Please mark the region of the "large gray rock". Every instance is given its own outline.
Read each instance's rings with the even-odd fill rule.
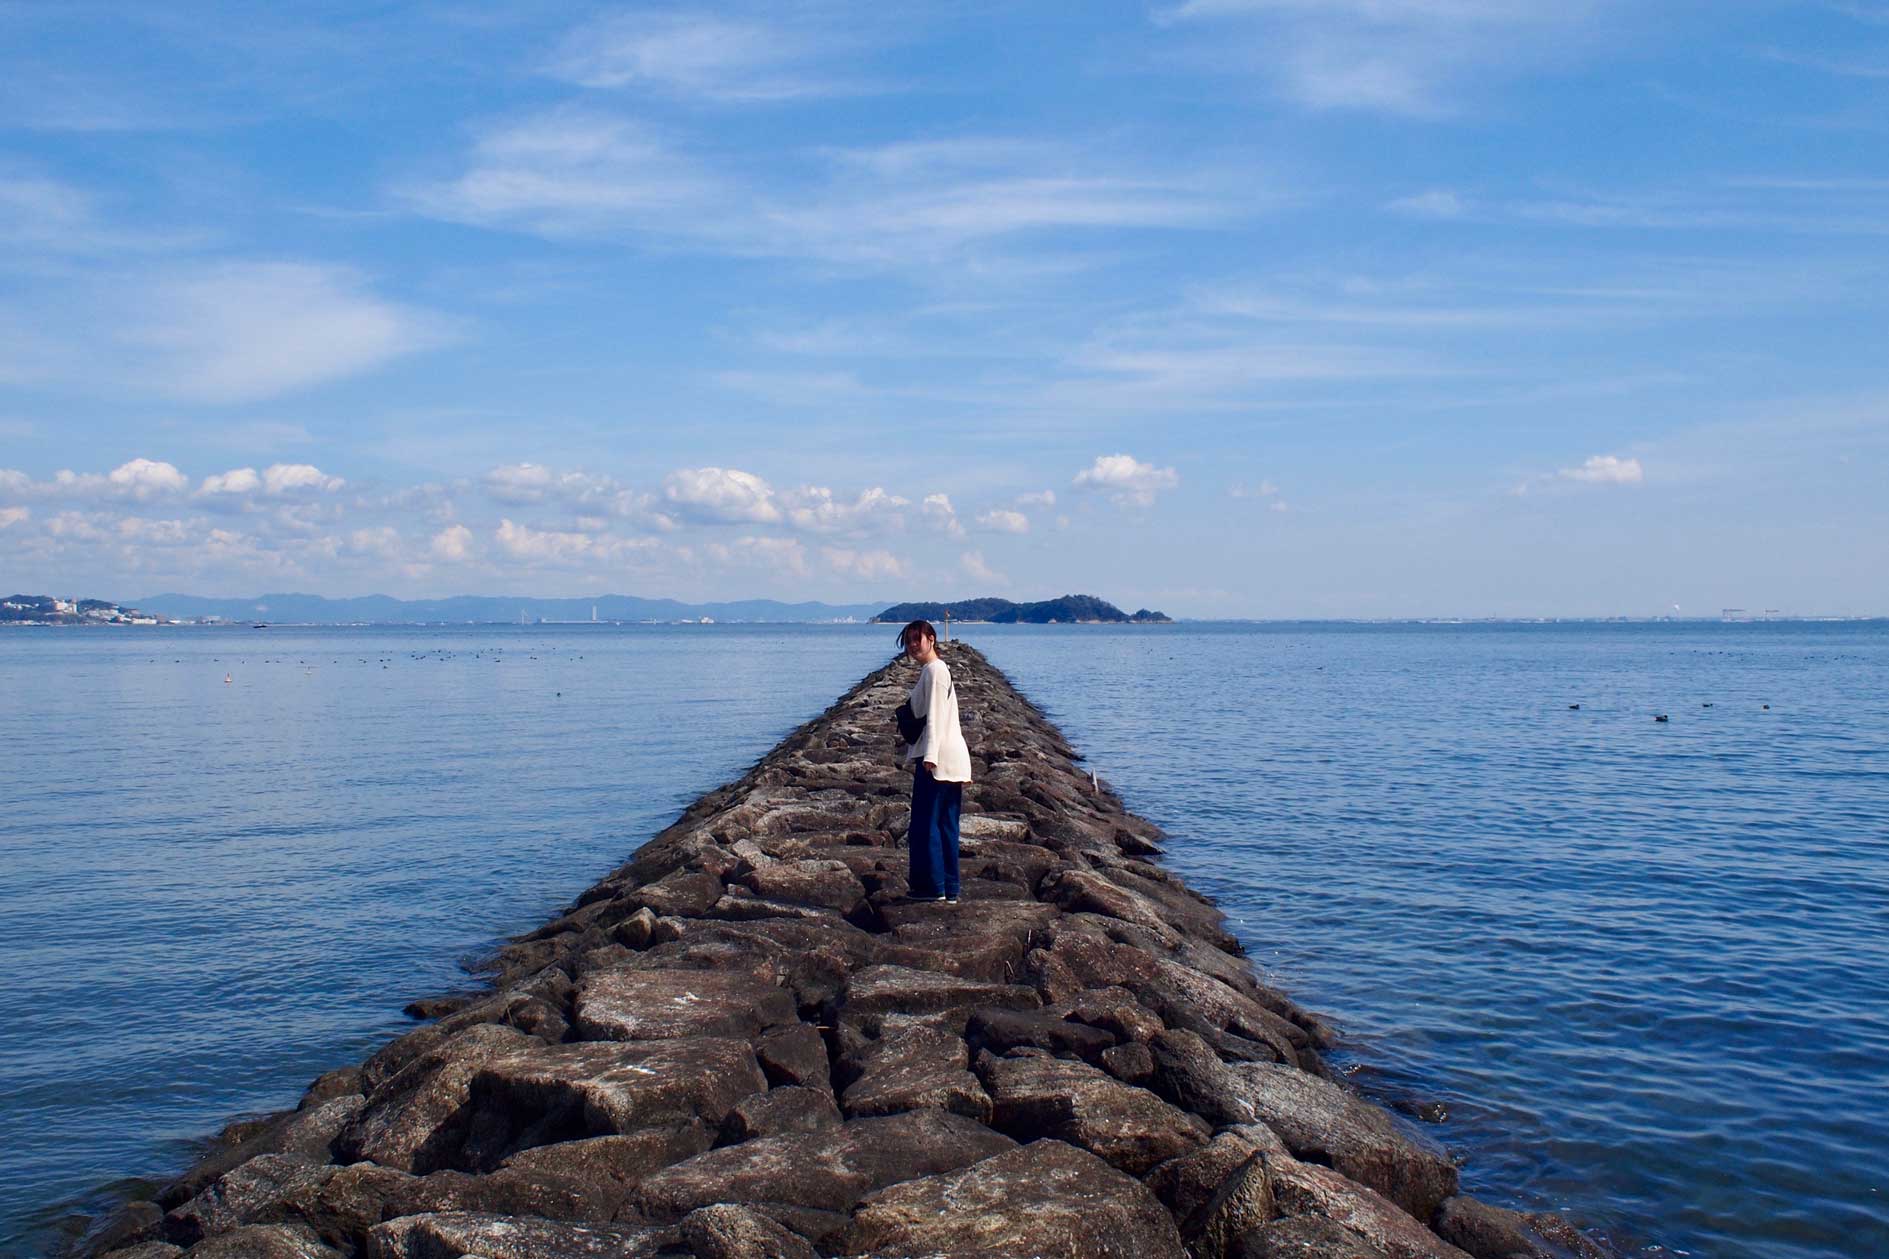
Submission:
[[[576,1030],[585,1039],[635,1041],[701,1036],[751,1037],[767,1027],[792,1022],[798,1017],[792,994],[769,982],[743,974],[695,970],[612,969],[591,974],[580,983],[575,998]]]
[[[1182,1223],[1183,1236],[1194,1259],[1237,1259],[1244,1237],[1273,1218],[1274,1204],[1270,1175],[1264,1156],[1256,1153],[1223,1179],[1210,1198]]]
[[[311,1203],[293,1202],[302,1223],[316,1232],[324,1243],[352,1253],[362,1245],[368,1230],[385,1219],[411,1212],[403,1200],[423,1178],[365,1161],[336,1169],[322,1183]]]
[[[732,1201],[763,1209],[777,1205],[831,1212],[847,1212],[862,1196],[884,1186],[965,1166],[1013,1146],[1014,1142],[966,1118],[940,1111],[930,1110],[850,1121],[838,1128],[751,1141],[710,1151],[647,1177],[636,1194],[644,1212],[656,1219],[674,1220],[701,1206]]]
[[[1058,1141],[1045,1140],[997,1155],[963,1170],[894,1185],[862,1201],[837,1253],[894,1259],[923,1256],[982,1256],[988,1259],[1184,1259],[1185,1252],[1171,1216],[1145,1187],[1090,1154]]]
[[[859,1076],[843,1092],[840,1104],[848,1117],[862,1117],[925,1109],[942,1109],[988,1124],[992,1113],[991,1099],[969,1069],[969,1051],[963,1039],[945,1030],[923,1024],[893,1023],[884,1026],[881,1037],[847,1060],[848,1071]]]
[[[169,1212],[160,1224],[164,1240],[189,1247],[205,1238],[251,1224],[272,1224],[300,1218],[313,1204],[322,1185],[337,1170],[295,1155],[265,1155],[249,1160],[221,1176],[200,1194]]]
[[[364,1108],[335,1139],[334,1148],[343,1161],[367,1160],[401,1170],[422,1173],[451,1165],[464,1139],[472,1079],[486,1063],[538,1042],[508,1025],[480,1024],[464,1030],[415,1059],[375,1090]]]
[[[969,979],[894,965],[873,965],[857,972],[848,980],[843,999],[843,1012],[853,1019],[891,1014],[914,1015],[948,1015],[967,1020],[970,1012],[981,1007],[1027,1009],[1040,1005],[1040,997],[1034,988]]]
[[[1387,1259],[1385,1253],[1354,1232],[1330,1220],[1315,1216],[1298,1216],[1269,1223],[1240,1236],[1233,1259]]]
[[[1257,1117],[1236,1076],[1198,1034],[1184,1030],[1163,1030],[1148,1042],[1153,1060],[1152,1089],[1175,1105],[1219,1126],[1255,1123]]]
[[[1111,940],[1102,924],[1067,919],[1057,924],[1053,939],[1046,951],[1075,981],[1078,991],[1089,988],[1126,987],[1152,980],[1157,974],[1154,956],[1140,948]]]
[[[1124,1041],[1148,1042],[1165,1029],[1161,1019],[1126,989],[1111,987],[1087,990],[1055,1008],[1060,1017],[1101,1029]]]
[[[1346,1178],[1333,1169],[1277,1155],[1264,1155],[1277,1211],[1284,1216],[1313,1215],[1332,1221],[1360,1236],[1391,1259],[1469,1259],[1465,1252],[1436,1236],[1399,1207],[1371,1189]]]
[[[770,1084],[807,1087],[831,1092],[830,1063],[826,1044],[818,1029],[806,1023],[795,1023],[784,1027],[776,1028],[755,1039],[753,1044],[757,1059]]]
[[[365,1252],[367,1259],[460,1259],[469,1255],[478,1259],[641,1259],[656,1255],[671,1238],[670,1232],[639,1225],[579,1224],[489,1214],[452,1212],[411,1215],[386,1222],[371,1230]]]
[[[1126,1085],[1084,1062],[1036,1057],[994,1059],[987,1056],[979,1061],[979,1070],[994,1104],[993,1126],[1023,1142],[1049,1136],[1082,1147],[1131,1175],[1140,1175],[1161,1162],[1206,1144],[1212,1131],[1201,1119],[1176,1109],[1147,1090]]]
[[[714,1134],[699,1118],[685,1123],[642,1128],[632,1133],[580,1139],[527,1148],[505,1158],[500,1170],[512,1168],[551,1173],[586,1181],[612,1181],[628,1187],[652,1172],[705,1151],[713,1144]]]
[[[705,871],[681,869],[672,873],[631,893],[629,899],[638,906],[648,908],[660,916],[698,917],[707,911],[722,895],[725,889],[721,879]]]
[[[385,1045],[362,1065],[358,1090],[371,1097],[415,1061],[471,1028],[489,1024],[510,1026],[546,1041],[557,1041],[568,1030],[565,1016],[571,987],[569,979],[556,967],[546,967],[504,990],[490,994],[428,1026],[421,1027]]]
[[[757,896],[773,900],[803,903],[844,913],[859,905],[865,898],[867,890],[845,863],[833,860],[804,859],[763,863],[739,878]]]
[[[718,1204],[697,1209],[682,1220],[679,1230],[683,1243],[688,1246],[694,1259],[816,1259],[816,1252],[808,1242],[765,1216],[736,1204]]]
[[[390,1199],[384,1218],[427,1213],[467,1212],[585,1222],[607,1222],[617,1219],[628,1198],[627,1186],[604,1176],[581,1178],[538,1168],[510,1167],[481,1176],[455,1171],[436,1172],[400,1188]]]
[[[1197,1031],[1224,1029],[1265,1047],[1271,1060],[1302,1066],[1310,1065],[1306,1058],[1316,1062],[1316,1053],[1306,1032],[1216,977],[1165,958],[1156,958],[1156,977],[1131,986],[1140,1001],[1160,1013],[1168,1024]]]
[[[185,1252],[192,1259],[342,1259],[341,1253],[317,1241],[304,1230],[286,1225],[270,1224],[244,1226],[205,1240]]]
[[[724,1144],[839,1126],[844,1121],[829,1092],[796,1086],[786,1086],[748,1096],[737,1103],[723,1122],[720,1135]]]
[[[1115,1034],[1080,1021],[1073,1021],[1053,1010],[980,1010],[973,1012],[967,1027],[967,1039],[974,1048],[985,1048],[998,1055],[1017,1047],[1040,1048],[1059,1056],[1080,1058],[1098,1064],[1103,1052],[1118,1042]]]
[[[165,1213],[154,1201],[132,1200],[123,1203],[108,1213],[102,1221],[93,1224],[79,1246],[80,1252],[90,1255],[105,1253],[155,1239]]]
[[[696,1119],[717,1130],[739,1099],[767,1088],[765,1079],[746,1041],[715,1037],[690,1037],[636,1042],[588,1042],[541,1048],[494,1059],[481,1066],[471,1081],[468,1130],[462,1159],[471,1167],[488,1167],[525,1148],[586,1137],[633,1133],[646,1128],[685,1125]]]
[[[1150,931],[1167,947],[1172,948],[1180,942],[1180,936],[1166,920],[1159,907],[1145,896],[1123,888],[1096,873],[1066,867],[1045,877],[1037,892],[1046,901],[1059,905],[1072,912],[1087,912],[1127,922]]]
[[[1046,937],[1046,929],[1056,916],[1055,908],[1025,899],[968,899],[980,889],[968,884],[964,893],[967,898],[955,906],[882,900],[878,911],[890,926],[890,942],[884,951],[885,961],[987,982],[1002,982],[1020,973],[1023,958],[1033,944]]]
[[[1252,1106],[1253,1116],[1277,1133],[1294,1156],[1330,1166],[1351,1179],[1384,1195],[1417,1219],[1428,1220],[1444,1200],[1457,1192],[1457,1170],[1445,1153],[1404,1133],[1389,1114],[1329,1082],[1286,1065],[1242,1063],[1227,1068],[1240,1086],[1240,1096]]]
[[[1180,1221],[1185,1221],[1209,1201],[1223,1182],[1260,1150],[1251,1140],[1237,1132],[1227,1131],[1217,1134],[1209,1144],[1163,1162],[1146,1174],[1144,1182]]]
[[[1480,1259],[1611,1259],[1610,1253],[1557,1216],[1532,1216],[1497,1207],[1461,1194],[1443,1203],[1432,1224],[1438,1236]]]
[[[1355,1180],[1386,1195],[1416,1217],[1427,1220],[1457,1186],[1457,1170],[1443,1152],[1406,1134],[1389,1114],[1327,1081],[1284,1064],[1224,1063],[1198,1036],[1186,1031],[1166,1031],[1150,1042],[1156,1065],[1151,1086],[1164,1097],[1220,1126],[1261,1122],[1275,1132],[1295,1156],[1330,1165]]]
[[[317,1162],[326,1162],[337,1138],[364,1108],[364,1100],[358,1093],[344,1092],[337,1096],[314,1102],[294,1111],[272,1116],[258,1124],[232,1125],[212,1153],[160,1190],[155,1200],[161,1208],[172,1209],[201,1193],[219,1177],[253,1158],[270,1154],[296,1155]]]

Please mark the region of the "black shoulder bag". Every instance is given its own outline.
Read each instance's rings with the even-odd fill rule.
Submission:
[[[922,718],[916,715],[908,699],[900,704],[894,714],[899,730],[900,741],[908,746],[916,745],[925,728],[928,718]],[[954,694],[954,680],[946,695]]]

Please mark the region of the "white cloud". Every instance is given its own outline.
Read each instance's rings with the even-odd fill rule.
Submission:
[[[977,580],[1002,585],[1007,583],[1007,577],[989,567],[980,551],[967,551],[960,556],[960,567],[967,577]]]
[[[804,546],[796,539],[761,536],[744,536],[728,543],[710,543],[704,548],[711,557],[726,565],[750,566],[785,572],[795,576],[806,576],[809,570]]]
[[[1393,212],[1414,217],[1451,220],[1462,218],[1468,211],[1468,205],[1458,193],[1444,189],[1434,189],[1398,198],[1386,203],[1384,208]]]
[[[764,479],[743,470],[709,467],[676,470],[665,478],[662,497],[682,515],[708,522],[736,522],[773,523],[781,520],[781,512],[775,503],[772,489]]]
[[[16,497],[86,500],[132,499],[140,502],[183,495],[189,490],[190,479],[174,465],[168,462],[140,457],[125,462],[105,474],[75,472],[69,469],[59,469],[50,480],[38,481],[16,470],[0,468],[0,492]]]
[[[1243,483],[1236,483],[1229,487],[1228,493],[1231,497],[1238,498],[1252,497],[1259,498],[1275,498],[1280,492],[1279,487],[1268,480],[1263,480],[1256,485],[1250,486]]]
[[[839,499],[826,487],[807,486],[782,494],[786,518],[794,527],[818,533],[855,532],[870,528],[893,531],[901,530],[904,525],[904,511],[911,506],[909,500],[889,493],[881,487],[868,488],[850,502]]]
[[[90,515],[75,511],[64,511],[51,518],[45,525],[46,533],[56,538],[90,542],[104,541],[110,536],[101,523],[105,518],[94,514]]]
[[[316,466],[305,464],[274,464],[263,470],[262,479],[266,492],[271,495],[282,495],[307,490],[332,493],[346,486],[343,479],[325,474]]]
[[[1073,358],[1074,365],[1102,372],[1104,376],[1058,382],[1047,391],[1047,397],[1122,405],[1125,401],[1143,400],[1169,411],[1178,404],[1227,403],[1230,399],[1246,397],[1282,382],[1344,382],[1364,379],[1442,375],[1454,372],[1425,351],[1395,347],[1287,342],[1257,338],[1246,341],[1203,345],[1096,347],[1085,350]]]
[[[140,500],[154,497],[184,493],[188,488],[188,479],[178,468],[167,462],[136,458],[121,465],[108,474],[107,481],[117,490]]]
[[[1561,479],[1593,484],[1635,485],[1643,483],[1644,473],[1640,460],[1632,457],[1624,458],[1613,455],[1594,455],[1585,460],[1581,465],[1560,470],[1557,474]]]
[[[235,495],[253,494],[261,488],[262,481],[255,469],[250,467],[241,467],[224,473],[207,476],[201,483],[197,492],[198,496]]]
[[[1074,146],[992,137],[974,137],[957,140],[913,142],[830,152],[831,176],[825,187],[805,199],[772,207],[758,234],[762,249],[814,255],[828,260],[874,264],[937,261],[983,243],[1032,232],[1144,228],[1205,228],[1232,218],[1236,199],[1213,177],[1164,169],[1158,161],[1107,158]]]
[[[533,462],[498,466],[487,472],[480,482],[488,495],[498,502],[513,505],[557,503],[580,509],[592,515],[603,514],[632,521],[664,532],[679,527],[676,519],[655,509],[652,495],[625,487],[612,477],[575,470],[562,472]]]
[[[548,500],[587,503],[614,497],[620,488],[612,479],[578,471],[558,472],[545,466],[527,462],[496,467],[487,472],[481,481],[486,492],[497,501],[512,504],[538,504]]]
[[[1179,474],[1175,468],[1159,468],[1141,462],[1127,454],[1098,456],[1092,465],[1078,474],[1073,483],[1077,488],[1105,492],[1117,505],[1133,507],[1150,507],[1159,492],[1175,488],[1179,483]]]
[[[193,540],[190,530],[184,521],[176,519],[162,519],[156,520],[138,517],[125,517],[117,521],[116,529],[121,538],[164,547],[174,547],[186,545]]]
[[[454,181],[411,188],[406,199],[423,213],[454,221],[518,229],[550,236],[590,235],[623,230],[692,234],[708,221],[703,217],[734,194],[644,125],[624,118],[567,108],[533,116],[489,130],[477,140],[468,170]]]
[[[1538,65],[1567,60],[1583,49],[1600,13],[1622,7],[1617,0],[1564,0],[1556,5],[1530,0],[1189,0],[1159,14],[1170,28],[1199,31],[1191,51],[1204,63],[1230,73],[1258,73],[1272,80],[1281,95],[1307,108],[1381,111],[1422,117],[1450,113],[1465,79],[1511,77]]]
[[[793,68],[814,51],[809,42],[784,28],[696,13],[626,12],[586,23],[569,34],[549,68],[552,74],[587,87],[600,89],[641,88],[671,95],[726,103],[780,100],[822,93],[830,88]]]
[[[965,531],[958,519],[950,498],[945,493],[934,493],[926,496],[922,502],[921,509],[928,528],[942,533],[946,536],[955,538],[964,536]]]
[[[638,120],[592,110],[561,109],[507,122],[477,137],[464,174],[407,190],[404,198],[418,211],[435,217],[555,237],[649,235],[737,256],[795,257],[870,268],[930,266],[1019,234],[1093,229],[1206,228],[1224,223],[1255,200],[1251,175],[1176,169],[1169,158],[1107,157],[1080,145],[979,137],[847,149],[791,150],[765,169],[716,166]],[[845,384],[843,374],[822,384]]]
[[[20,506],[0,508],[0,529],[9,528],[29,520],[31,516],[30,508]]]
[[[353,530],[348,534],[347,545],[350,552],[386,560],[395,560],[399,558],[403,549],[401,535],[391,524]]]
[[[433,536],[429,545],[429,553],[437,561],[449,563],[461,563],[471,558],[475,541],[474,535],[468,527],[456,524],[440,531]]]
[[[1049,489],[1022,494],[1016,500],[1019,507],[1053,507],[1057,501],[1054,491]]]
[[[347,268],[288,262],[232,262],[212,266],[196,274],[172,274],[135,287],[128,298],[132,315],[119,331],[119,340],[143,361],[139,373],[146,382],[173,397],[216,403],[256,401],[370,371],[393,360],[440,344],[446,337],[441,319],[372,294],[361,276]]]
[[[827,547],[822,549],[822,555],[834,572],[861,579],[887,579],[904,577],[907,571],[904,562],[892,552],[882,549],[861,551],[844,548]]]
[[[1005,509],[993,509],[982,514],[975,519],[979,527],[989,531],[1019,534],[1027,533],[1030,528],[1030,520],[1021,512]]]
[[[54,253],[73,255],[176,249],[196,242],[181,234],[111,227],[98,216],[94,197],[83,189],[25,168],[0,167],[0,244],[41,254]]]
[[[593,548],[593,539],[585,533],[562,531],[541,531],[517,523],[504,517],[493,536],[505,554],[513,559],[534,562],[560,563],[585,557]]]

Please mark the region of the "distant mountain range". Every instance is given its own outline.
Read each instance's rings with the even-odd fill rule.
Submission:
[[[169,593],[139,600],[139,609],[174,619],[249,621],[301,624],[358,624],[574,622],[597,621],[698,620],[765,622],[869,621],[881,604],[833,605],[817,602],[788,603],[767,599],[696,603],[613,594],[584,598],[460,596],[429,600],[405,600],[383,595],[336,599],[301,593],[270,593],[251,599],[215,598]]]
[[[1111,603],[1091,595],[1066,595],[1059,598],[1029,603],[1016,603],[1002,598],[986,597],[954,602],[915,602],[898,604],[878,612],[873,619],[886,623],[903,623],[918,619],[937,621],[944,619],[947,609],[954,620],[1034,624],[1061,623],[1171,623],[1171,618],[1160,612],[1143,608],[1129,615]]]

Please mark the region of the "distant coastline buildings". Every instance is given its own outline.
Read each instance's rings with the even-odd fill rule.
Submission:
[[[166,619],[134,608],[124,608],[108,601],[95,599],[64,599],[52,596],[15,594],[0,600],[0,624],[33,625],[84,625],[88,624],[143,625],[148,626],[166,623]]]

